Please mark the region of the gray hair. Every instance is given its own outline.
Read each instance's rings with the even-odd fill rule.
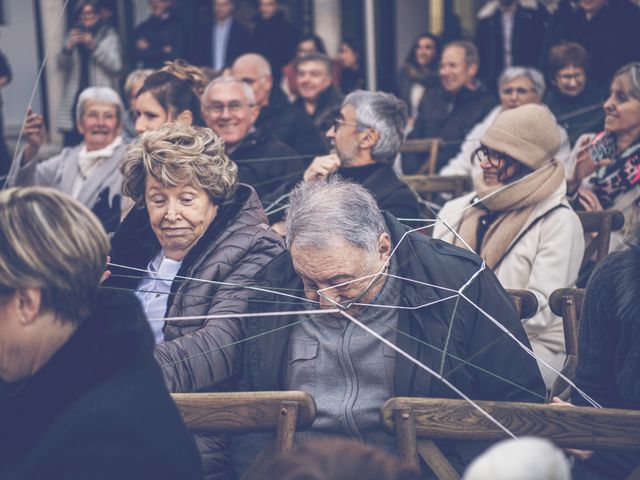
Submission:
[[[640,101],[640,62],[632,62],[627,64],[622,67],[615,73],[614,78],[621,76],[625,76],[629,80],[630,86],[630,92],[631,96]]]
[[[363,130],[367,128],[372,128],[378,132],[379,138],[371,152],[371,156],[377,163],[392,163],[397,155],[404,140],[404,132],[407,120],[407,106],[404,101],[389,93],[358,90],[349,94],[344,100],[343,105],[353,105],[356,110],[356,130]]]
[[[380,235],[387,231],[385,220],[372,194],[359,184],[347,181],[335,175],[326,180],[299,183],[290,194],[286,221],[287,245],[290,250],[294,243],[299,246],[325,248],[338,236],[350,244],[370,252],[376,251]]]
[[[536,92],[541,100],[544,95],[546,87],[544,77],[541,72],[534,68],[517,66],[506,68],[502,73],[499,79],[498,85],[499,89],[506,83],[508,83],[518,78],[526,78],[532,82],[535,93]]]
[[[255,66],[260,76],[268,76],[272,75],[272,70],[270,64],[266,58],[262,55],[255,53],[248,53],[240,56],[235,60],[232,69],[239,63],[244,62],[249,62]]]
[[[254,106],[256,102],[255,99],[255,95],[251,86],[244,82],[232,76],[226,75],[225,76],[219,77],[210,82],[206,87],[202,96],[202,102],[205,107],[209,106],[208,105],[208,98],[210,93],[214,86],[221,84],[236,84],[240,86],[245,98],[251,106]]]
[[[442,51],[450,47],[458,47],[464,50],[465,59],[465,63],[467,66],[472,65],[479,65],[480,59],[478,50],[476,46],[471,42],[464,40],[456,40],[446,44]]]
[[[124,112],[124,106],[122,100],[116,91],[109,87],[94,87],[85,88],[79,95],[76,110],[76,123],[79,124],[84,113],[85,105],[88,101],[93,101],[112,104],[116,107],[116,115],[118,120],[118,124],[121,124]]]

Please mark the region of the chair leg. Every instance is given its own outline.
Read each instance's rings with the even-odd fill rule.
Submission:
[[[396,427],[397,442],[400,455],[406,463],[419,470],[420,470],[420,466],[417,449],[417,443],[414,420],[411,410],[401,409],[403,410],[396,410],[394,422]]]
[[[298,404],[294,402],[282,402],[280,408],[280,415],[278,421],[277,431],[275,443],[276,443],[276,451],[280,454],[288,453],[293,447],[297,421],[298,411]]]
[[[419,452],[431,469],[436,475],[439,480],[460,480],[460,476],[434,442],[430,440],[421,440],[418,445]]]

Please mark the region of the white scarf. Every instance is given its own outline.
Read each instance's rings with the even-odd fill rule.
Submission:
[[[104,159],[112,157],[115,151],[122,143],[122,138],[119,134],[110,144],[100,149],[88,151],[86,145],[83,145],[78,155],[78,167],[79,173],[74,180],[71,193],[72,197],[77,198],[80,191],[85,180],[91,175]]]

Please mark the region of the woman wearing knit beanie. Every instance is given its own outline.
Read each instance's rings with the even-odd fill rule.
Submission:
[[[444,222],[435,226],[434,236],[459,246],[468,245],[478,253],[495,273],[505,288],[524,289],[532,291],[537,297],[539,309],[535,316],[523,323],[534,352],[557,370],[561,369],[565,356],[565,351],[562,321],[551,312],[548,303],[549,296],[555,289],[574,286],[584,251],[583,229],[577,216],[565,198],[566,188],[563,166],[554,157],[559,147],[560,139],[555,118],[545,105],[528,104],[501,113],[482,137],[480,147],[475,153],[472,160],[480,163],[482,174],[474,178],[475,192],[448,202],[439,213]],[[540,363],[541,371],[547,387],[551,388],[556,374]]]

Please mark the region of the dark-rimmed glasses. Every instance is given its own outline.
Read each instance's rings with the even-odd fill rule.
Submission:
[[[487,162],[492,167],[498,169],[502,168],[503,169],[512,164],[518,164],[517,161],[508,155],[485,146],[481,144],[473,153],[471,158],[473,163],[478,162],[479,166],[483,162]]]

